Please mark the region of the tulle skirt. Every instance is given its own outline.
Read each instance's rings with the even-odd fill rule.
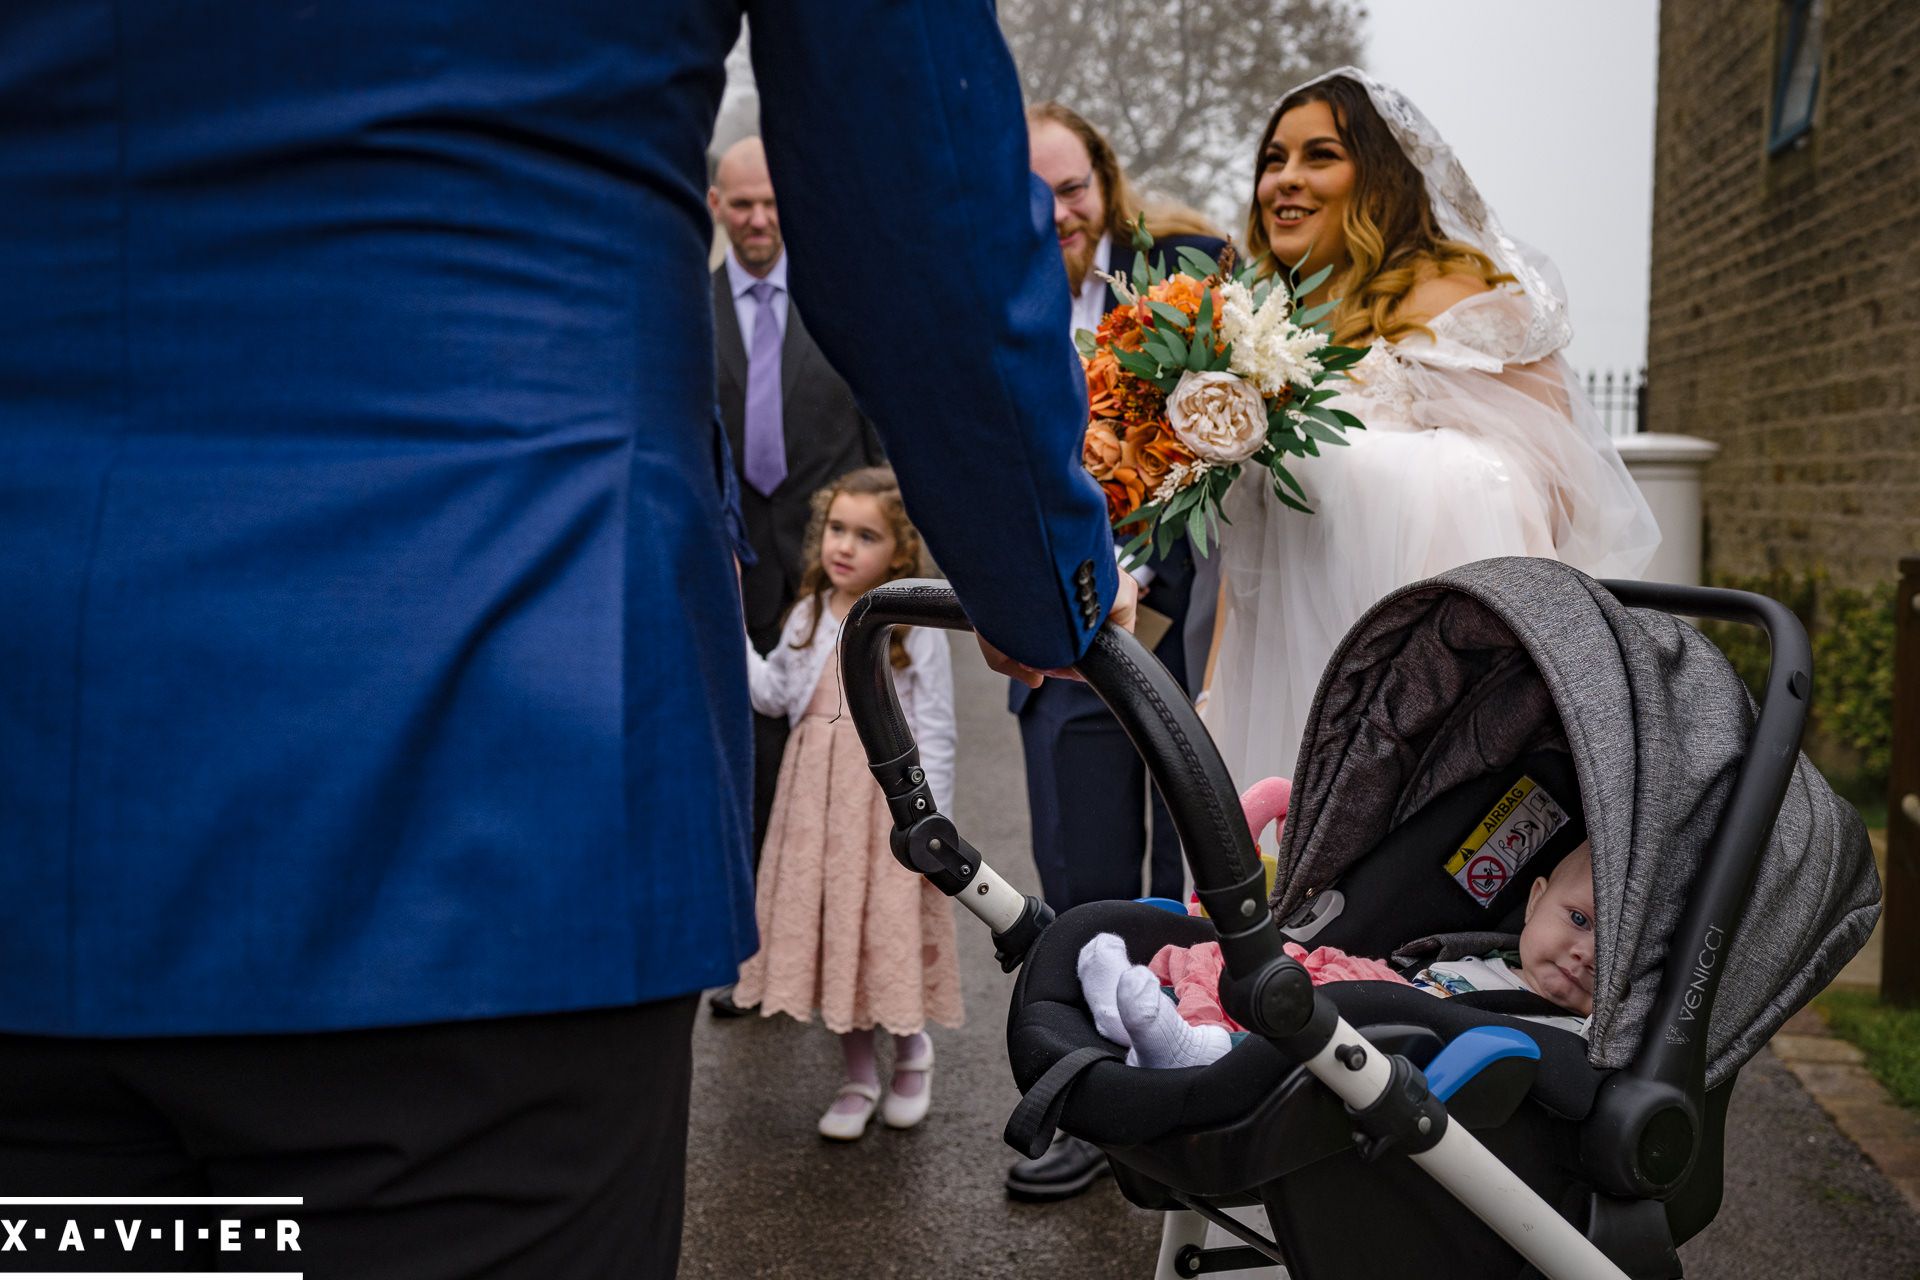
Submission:
[[[1557,356],[1524,369],[1497,371],[1412,369],[1343,396],[1338,403],[1360,416],[1367,430],[1347,433],[1352,443],[1291,466],[1316,514],[1295,513],[1278,502],[1264,473],[1248,471],[1227,496],[1221,554],[1225,619],[1205,718],[1239,786],[1270,775],[1299,776],[1301,736],[1324,668],[1347,630],[1387,592],[1467,563],[1496,556],[1525,555],[1558,558],[1597,576],[1635,576],[1659,541],[1656,525],[1596,418]]]

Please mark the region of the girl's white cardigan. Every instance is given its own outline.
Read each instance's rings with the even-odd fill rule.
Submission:
[[[911,661],[906,669],[893,671],[896,692],[940,811],[951,816],[956,739],[951,658],[947,638],[937,629],[914,627],[904,632],[904,644]],[[842,623],[827,609],[806,648],[793,647],[805,630],[815,605],[811,599],[798,602],[772,651],[763,658],[748,644],[749,683],[753,705],[762,715],[784,715],[797,727],[823,678],[839,690],[838,643]],[[838,701],[845,715],[844,697]]]

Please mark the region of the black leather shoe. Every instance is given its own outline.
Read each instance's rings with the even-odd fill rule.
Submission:
[[[713,1017],[734,1018],[746,1016],[754,1011],[755,1006],[744,1006],[736,1003],[733,997],[735,987],[731,985],[713,991],[708,998],[708,1005]]]
[[[1009,1197],[1027,1201],[1051,1201],[1067,1199],[1083,1193],[1101,1176],[1111,1172],[1106,1156],[1098,1147],[1081,1139],[1063,1133],[1057,1135],[1051,1147],[1039,1157],[1020,1160],[1011,1166],[1006,1177],[1006,1187]]]

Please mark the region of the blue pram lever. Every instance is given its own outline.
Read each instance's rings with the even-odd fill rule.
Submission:
[[[1707,1090],[1707,1037],[1678,1035],[1674,1019],[1707,1027],[1722,972],[1665,971],[1640,1052],[1621,1069],[1592,1067],[1585,1039],[1470,993],[1443,1000],[1397,983],[1353,982],[1318,988],[1287,954],[1232,779],[1180,687],[1128,634],[1103,627],[1077,668],[1128,733],[1169,805],[1207,920],[1131,902],[1091,903],[1059,917],[1011,887],[932,805],[894,691],[885,648],[893,625],[968,628],[952,591],[933,581],[901,581],[870,592],[850,612],[841,637],[843,686],[872,769],[894,811],[894,854],[992,927],[1004,968],[1019,967],[1008,1031],[1010,1064],[1026,1098],[1016,1126],[1024,1146],[1057,1125],[1104,1149],[1123,1193],[1142,1208],[1193,1209],[1218,1223],[1230,1207],[1265,1204],[1277,1239],[1249,1241],[1299,1279],[1420,1273],[1436,1278],[1519,1274],[1529,1264],[1551,1280],[1597,1277],[1667,1280],[1681,1274],[1675,1247],[1717,1212],[1728,1074]],[[1677,955],[1712,945],[1748,902],[1770,826],[1796,769],[1812,663],[1804,629],[1777,603],[1741,592],[1594,581],[1559,563],[1507,560],[1469,567],[1391,596],[1419,626],[1432,599],[1457,607],[1450,622],[1489,679],[1510,679],[1530,655],[1489,600],[1519,584],[1542,613],[1553,591],[1576,603],[1604,596],[1617,635],[1619,604],[1760,624],[1773,644],[1768,692],[1670,941]],[[1158,1071],[1126,1067],[1093,1027],[1074,972],[1079,947],[1097,932],[1118,933],[1137,964],[1162,946],[1218,941],[1224,962],[1221,1005],[1253,1034],[1210,1066]],[[1540,694],[1548,731],[1515,742],[1492,772],[1432,782],[1368,840],[1411,827],[1426,813],[1480,803],[1475,787],[1510,785],[1497,768],[1523,765],[1571,792],[1585,787],[1592,764],[1574,751],[1581,787],[1559,781],[1574,775],[1558,703]],[[1384,956],[1409,935],[1380,939],[1363,886],[1319,877],[1280,888],[1345,902],[1345,915],[1315,922],[1315,943]],[[1282,852],[1283,871],[1319,863],[1287,862],[1288,850],[1353,837],[1354,826],[1295,819]],[[1368,1204],[1367,1222],[1403,1210],[1428,1233],[1338,1230],[1355,1204]],[[1437,879],[1443,916],[1472,902],[1424,852],[1421,873]],[[1370,738],[1371,758],[1427,760],[1426,744]],[[1225,1252],[1180,1263],[1210,1271],[1236,1265]],[[1305,785],[1326,789],[1334,773],[1306,765]],[[1469,709],[1487,706],[1488,687],[1467,681]],[[1401,706],[1364,722],[1404,728]],[[1375,645],[1383,665],[1417,646]],[[1443,723],[1477,743],[1483,724]],[[1432,1230],[1445,1223],[1445,1249],[1433,1250]],[[1542,851],[1536,874],[1564,852]]]
[[[1504,1061],[1521,1060],[1528,1064],[1538,1063],[1541,1055],[1538,1044],[1526,1032],[1498,1025],[1471,1029],[1452,1040],[1424,1069],[1429,1088],[1437,1099],[1446,1103],[1463,1086],[1497,1063]],[[1531,1066],[1526,1072],[1530,1079]]]

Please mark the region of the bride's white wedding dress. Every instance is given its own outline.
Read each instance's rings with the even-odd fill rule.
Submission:
[[[1468,298],[1433,319],[1433,341],[1417,334],[1396,344],[1375,344],[1337,401],[1365,424],[1346,448],[1324,447],[1321,456],[1291,466],[1316,514],[1306,516],[1281,505],[1264,473],[1250,470],[1227,496],[1221,552],[1225,618],[1206,719],[1235,778],[1243,784],[1274,774],[1294,776],[1300,736],[1322,671],[1340,637],[1388,590],[1493,555],[1557,557],[1597,576],[1631,576],[1642,570],[1659,538],[1652,517],[1559,353],[1529,350],[1531,306],[1510,286]]]

